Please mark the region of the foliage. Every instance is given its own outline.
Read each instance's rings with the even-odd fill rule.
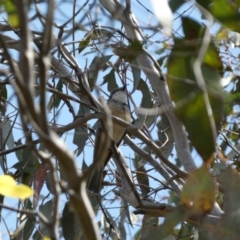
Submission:
[[[166,1],[158,14],[147,1],[111,1],[107,0],[91,1],[53,1],[5,0],[0,2],[1,11],[0,38],[1,57],[0,84],[0,165],[2,174],[0,178],[1,230],[4,239],[102,239],[148,239],[238,239],[239,213],[239,190],[240,152],[239,133],[240,99],[239,56],[240,52],[239,1],[214,0],[180,1]],[[126,128],[127,134],[118,149],[113,143],[109,151],[114,155],[106,167],[99,196],[86,190],[86,183],[96,164],[92,163],[98,119],[109,120]],[[111,91],[126,84],[132,119],[131,125],[105,114],[109,111],[105,103]],[[11,205],[7,203],[8,196],[16,198]],[[168,17],[163,19],[162,14],[165,7]]]
[[[23,199],[25,198],[29,198],[33,193],[32,189],[25,185],[16,185],[14,180],[11,176],[5,175],[1,176],[0,177],[0,193],[5,196],[17,198]]]

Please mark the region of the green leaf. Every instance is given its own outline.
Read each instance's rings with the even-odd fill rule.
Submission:
[[[31,168],[33,174],[36,171],[39,166],[40,165],[37,157],[36,156],[29,148],[25,148],[24,150],[23,148],[23,160],[22,160],[25,165],[26,169],[27,167]]]
[[[150,93],[149,88],[145,81],[141,78],[140,77],[140,81],[138,85],[137,90],[141,91],[142,95],[141,107],[144,108],[151,108],[152,106],[151,94]]]
[[[73,209],[71,209],[71,205],[70,202],[67,202],[64,207],[62,216],[61,221],[62,225],[63,235],[64,239],[70,239],[74,240],[81,239],[83,232],[80,224],[77,217],[74,213]]]
[[[33,169],[35,169],[35,165],[30,162],[26,164],[26,162],[22,161],[20,161],[16,163],[11,167],[16,169],[18,169],[16,170],[23,171],[25,173],[33,173]]]
[[[133,161],[134,166],[136,169],[142,166],[145,162],[145,160],[141,158],[138,154],[135,154],[134,163]],[[151,150],[148,146],[144,146],[143,148],[142,146],[143,151],[147,152],[147,153],[151,154]]]
[[[91,42],[91,40],[99,40],[97,39],[109,40],[113,34],[112,32],[105,29],[94,29],[85,34],[84,39],[80,41],[79,46],[79,53],[81,53]],[[83,28],[84,31],[87,31],[85,30],[87,29]]]
[[[112,69],[108,74],[103,77],[104,81],[103,80],[103,84],[107,83],[107,88],[109,92],[112,92],[113,90],[118,88],[118,86],[116,82],[115,71],[113,67]]]
[[[141,69],[136,60],[135,58],[130,64],[132,69],[133,79],[133,88],[132,93],[136,90],[140,81],[141,71]]]
[[[99,206],[102,201],[103,200],[101,196],[99,195],[100,196],[95,197],[97,196],[89,196],[89,199],[93,209],[95,213],[96,216],[100,208],[100,206]]]
[[[215,150],[215,139],[213,139],[212,128],[208,114],[205,101],[202,90],[198,86],[193,69],[193,65],[197,59],[198,53],[202,43],[201,37],[204,29],[199,24],[190,19],[182,18],[184,19],[183,24],[188,26],[183,26],[184,32],[188,39],[175,39],[175,44],[169,57],[168,66],[168,81],[170,92],[172,99],[176,104],[176,114],[183,123],[187,130],[189,139],[205,162],[212,156],[212,155]],[[213,118],[215,122],[217,129],[219,128],[223,113],[223,95],[220,83],[220,72],[222,69],[222,64],[215,47],[211,42],[202,62],[201,70],[203,77],[207,86],[208,96],[213,114]]]
[[[204,7],[212,14],[214,18],[218,19],[222,24],[233,31],[235,31],[239,32],[240,28],[239,23],[239,19],[240,15],[239,12],[240,2],[239,0],[231,2],[224,0],[197,0],[198,3]]]
[[[135,120],[133,124],[136,128],[141,129],[145,122],[147,115],[144,114],[143,116],[143,114],[139,114],[138,118]]]
[[[164,239],[172,233],[175,226],[176,226],[181,222],[185,221],[191,216],[192,212],[187,209],[186,207],[182,206],[178,206],[169,212],[165,218],[164,222],[154,230],[154,234],[153,231],[151,235],[153,240],[156,235],[158,238],[159,239]]]
[[[80,53],[88,46],[91,41],[91,35],[87,35],[83,40],[79,42],[78,51]]]
[[[11,240],[12,240],[31,239],[30,235],[31,236],[33,231],[36,227],[36,221],[35,223],[36,218],[35,215],[31,214],[25,214],[20,214],[21,217],[21,221],[19,221],[19,224],[16,230],[15,231],[11,233]],[[31,199],[25,199],[24,202],[23,209],[29,210],[31,211],[33,210],[31,201],[29,200]]]
[[[152,103],[151,96],[148,85],[146,83],[141,77],[138,85],[137,88],[137,90],[141,91],[142,95],[141,107],[144,108],[152,108]],[[134,126],[141,128],[145,122],[146,118],[147,118],[147,114],[145,112],[144,114],[140,113],[136,121],[134,122]]]
[[[22,161],[23,160],[22,156],[23,152],[23,149],[22,149],[15,151],[16,156],[18,160],[18,161]],[[18,146],[22,145],[21,138],[14,144],[17,146]]]
[[[198,3],[202,6],[207,9],[208,8],[211,3],[212,5],[213,0],[197,0]]]
[[[135,154],[135,157],[133,163],[136,170],[136,177],[140,186],[139,186],[142,192],[143,197],[144,196],[148,195],[149,191],[150,191],[149,184],[148,172],[146,171],[145,166],[146,160],[142,158],[137,154]],[[151,151],[148,146],[145,146],[141,149],[146,152],[150,154],[151,154]]]
[[[53,107],[55,108],[58,108],[61,101],[61,98],[58,97],[57,94],[52,94],[52,96],[51,96],[47,106],[48,113],[49,111],[50,113]],[[59,79],[58,84],[57,82],[56,90],[59,90],[57,91],[62,92],[63,85],[62,80],[63,79]]]
[[[184,4],[185,4],[185,1],[181,0],[175,1],[177,0],[170,0],[169,5],[169,6],[171,9],[173,13],[177,10],[178,10],[178,8]]]
[[[99,70],[106,70],[106,68],[110,66],[107,65],[107,63],[112,56],[113,55],[106,55],[101,57],[95,56],[90,65],[89,68],[88,72],[89,76],[89,84],[92,89],[95,85],[97,78]]]
[[[154,123],[155,125],[156,119],[156,115],[148,115],[146,119],[145,120],[145,124],[149,129]],[[155,109],[156,109],[156,104],[153,104],[152,108]]]
[[[6,107],[7,95],[8,95],[7,93],[7,89],[6,85],[1,85],[0,88],[0,113],[1,111],[2,115],[5,115],[6,111]]]
[[[88,138],[88,132],[86,127],[84,126],[80,126],[76,128],[74,133],[73,142],[78,148],[77,156],[81,154],[86,144],[86,142]],[[90,110],[90,109],[84,106],[85,105],[80,105],[79,111],[78,112],[78,116],[83,116],[91,111]]]
[[[52,199],[43,204],[39,207],[40,212],[50,221],[52,220],[52,216],[54,204],[54,199]],[[49,231],[45,231],[48,229],[46,228],[42,228],[41,231],[43,235],[48,235],[49,233]]]
[[[145,168],[143,164],[142,166],[141,166],[137,169],[135,170],[137,171],[136,175],[138,182],[139,182],[141,191],[143,196],[147,196],[148,195],[150,191],[150,187],[149,182],[148,173]]]
[[[58,83],[57,84],[56,89],[61,92],[62,92],[63,84],[62,79],[59,79]]]
[[[85,159],[83,157],[82,165],[81,169],[83,170],[81,171],[86,171],[88,168],[89,167],[86,163]]]
[[[186,39],[191,40],[195,40],[200,39],[204,36],[203,35],[205,28],[198,23],[199,22],[194,21],[191,19],[187,17],[182,17],[182,25],[184,34]]]
[[[5,9],[8,15],[8,21],[13,28],[18,28],[19,26],[19,18],[17,13],[17,9],[14,1],[12,0],[5,0]]]
[[[29,239],[31,239],[30,235],[31,236],[33,231],[36,227],[35,216],[32,214],[30,214],[25,217],[25,218],[20,224],[16,230],[12,233],[11,234],[11,240]]]
[[[141,55],[143,44],[137,40],[131,41],[129,46],[125,46],[125,45],[118,47],[120,46],[113,47],[112,52],[113,50],[113,53],[120,57],[129,62],[132,62],[140,53]]]
[[[239,181],[240,183],[239,172],[235,169],[231,169],[233,168],[229,167],[226,169],[221,171],[221,172],[218,177],[218,181],[221,185],[222,188],[224,192],[224,207],[225,211],[217,225],[214,225],[215,239],[239,239],[239,227],[240,221],[239,210],[240,188]]]
[[[189,224],[181,224],[181,228],[179,229],[175,229],[174,233],[176,234],[174,235],[179,237],[179,239],[184,240],[192,240],[193,234],[194,226],[188,223]],[[201,231],[199,234],[199,240],[208,239],[206,238],[201,238],[201,236],[202,232],[206,233],[208,236],[209,232],[207,231]]]
[[[156,235],[154,233],[158,226],[158,222],[159,218],[157,217],[152,217],[145,215],[144,216],[142,220],[142,227],[140,232],[141,236],[140,240],[141,239],[152,239],[156,238]]]
[[[213,68],[219,71],[220,73],[223,69],[223,65],[218,51],[214,45],[215,44],[210,43],[208,47],[208,49],[203,60],[204,64],[205,65],[211,68]],[[220,85],[218,84],[217,84],[219,89]],[[207,82],[210,83],[211,81],[211,80]],[[219,83],[219,81],[216,82]]]
[[[12,131],[11,120],[10,122],[9,118],[4,118],[3,122],[1,124],[2,131],[3,135],[4,141],[8,147],[9,149],[13,148],[15,144],[14,143],[14,139]]]
[[[21,150],[18,150],[16,154],[19,160],[19,162],[18,162],[12,166],[14,168],[18,170],[16,174],[15,174],[17,178],[20,177],[19,181],[28,185],[31,183],[32,177],[35,172],[38,168],[40,164],[37,157],[36,156],[29,148],[25,148]],[[18,140],[17,145],[21,145],[21,140]]]
[[[51,177],[51,173],[49,172],[47,172],[46,177],[46,181],[45,179],[46,185],[46,186],[49,192],[54,195],[55,193],[55,188],[54,190],[55,187]]]

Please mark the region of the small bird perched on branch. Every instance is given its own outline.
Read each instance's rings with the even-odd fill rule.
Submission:
[[[108,138],[100,122],[96,134],[94,152],[93,160],[93,164],[97,164],[93,171],[90,177],[88,184],[88,190],[95,193],[99,194],[101,189],[101,185],[103,178],[103,171],[108,162],[112,156],[112,152],[111,151],[110,146],[107,145],[107,140]],[[126,90],[126,86],[119,88],[112,91],[108,101],[107,100],[107,105],[112,115],[121,119],[129,123],[131,122],[131,117],[130,110],[127,98]],[[112,125],[112,138],[115,142],[118,147],[126,133],[126,129],[113,122]]]

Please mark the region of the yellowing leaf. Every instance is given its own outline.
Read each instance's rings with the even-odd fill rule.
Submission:
[[[215,195],[215,187],[214,182],[212,178],[207,169],[206,165],[204,165],[198,169],[191,174],[188,179],[183,188],[181,195],[181,201],[186,207],[191,208],[194,212],[199,214],[208,213],[212,208],[214,203]]]
[[[43,240],[51,240],[51,238],[44,236]]]
[[[21,199],[28,198],[33,195],[33,190],[29,187],[25,185],[17,185],[15,181],[11,176],[7,175],[2,175],[4,176],[0,176],[0,194],[10,197],[19,198]]]

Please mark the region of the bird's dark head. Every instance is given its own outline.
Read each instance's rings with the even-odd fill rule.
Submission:
[[[112,100],[123,103],[127,103],[127,96],[126,89],[126,85],[122,86],[124,87],[118,88],[112,91],[110,96],[109,99],[110,100]]]

